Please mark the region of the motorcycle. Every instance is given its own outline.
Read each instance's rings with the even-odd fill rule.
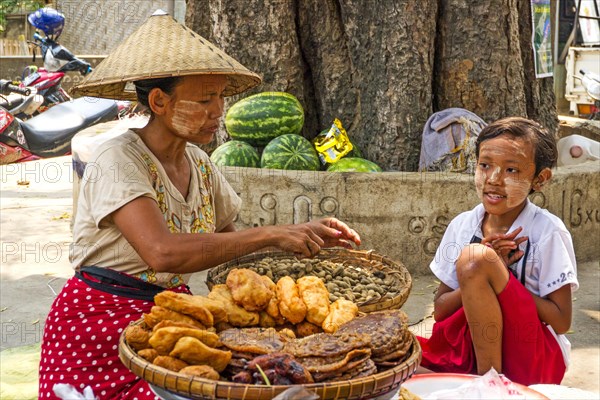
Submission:
[[[586,91],[587,95],[591,98],[594,104],[593,104],[589,119],[600,120],[600,75],[581,69],[580,72],[581,76],[575,76],[575,78],[580,79],[582,85]]]
[[[14,116],[21,119],[27,119],[34,115],[41,105],[43,104],[44,100],[43,96],[37,94],[37,90],[34,88],[26,88],[25,92],[26,94],[15,93],[5,89],[5,86],[12,83],[6,80],[0,80],[0,106],[10,112]]]
[[[63,46],[56,42],[64,26],[64,16],[52,8],[43,8],[27,16],[29,23],[38,30],[42,31],[45,36],[40,35],[37,31],[33,34],[34,40],[29,42],[40,48],[44,67],[29,66],[24,69],[20,86],[35,88],[38,94],[44,96],[44,101],[39,110],[41,112],[54,105],[71,100],[71,98],[61,86],[61,82],[68,71],[77,71],[82,75],[86,75],[93,70],[88,62],[78,58]],[[36,56],[34,51],[33,62]]]
[[[116,119],[119,113],[119,107],[116,101],[108,99],[85,97],[58,104],[45,112],[33,117],[26,121],[17,118],[5,109],[0,107],[0,165],[16,162],[21,162],[66,155],[71,152],[71,140],[76,133],[95,124]],[[3,89],[26,96],[29,89],[10,84],[5,84]]]

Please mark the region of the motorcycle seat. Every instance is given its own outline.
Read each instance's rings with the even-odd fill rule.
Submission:
[[[71,149],[71,140],[76,133],[83,129],[95,124],[115,119],[118,114],[118,107],[115,100],[90,97],[81,97],[68,102],[57,104],[41,114],[20,123],[31,152],[41,157],[52,157],[67,154]]]

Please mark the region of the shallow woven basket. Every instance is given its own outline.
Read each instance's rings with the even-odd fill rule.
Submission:
[[[217,381],[183,375],[157,366],[138,356],[132,348],[127,344],[123,333],[120,338],[119,347],[119,356],[124,365],[137,376],[154,385],[181,396],[192,399],[264,400],[270,400],[291,386],[269,386],[240,384],[223,381]],[[421,348],[417,340],[411,332],[412,346],[405,361],[398,366],[370,376],[346,381],[316,383],[303,385],[306,390],[316,393],[320,399],[328,400],[365,399],[373,398],[384,395],[399,389],[400,385],[414,374],[421,360]],[[132,324],[139,325],[144,325],[143,319]]]
[[[406,301],[412,287],[412,279],[407,269],[401,262],[392,260],[388,257],[376,253],[371,250],[365,251],[342,249],[322,249],[314,258],[321,259],[361,268],[369,272],[382,271],[392,278],[394,286],[399,289],[397,295],[386,294],[380,298],[363,303],[359,303],[359,310],[365,313],[388,309],[399,309]],[[275,259],[288,258],[293,258],[294,254],[278,251],[267,251],[254,253],[220,265],[208,271],[206,283],[210,291],[215,284],[224,284],[230,269],[243,267],[249,264],[253,264],[267,257]]]

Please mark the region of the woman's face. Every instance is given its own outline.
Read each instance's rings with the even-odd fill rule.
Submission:
[[[222,116],[224,103],[223,92],[227,84],[227,78],[223,75],[198,75],[184,77],[170,96],[169,107],[166,117],[174,133],[187,141],[200,144],[207,144],[212,140],[219,127],[219,120]]]

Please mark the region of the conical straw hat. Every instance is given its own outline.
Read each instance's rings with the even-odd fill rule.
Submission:
[[[77,95],[128,100],[136,100],[135,86],[126,83],[138,80],[204,74],[223,74],[228,76],[229,82],[223,95],[228,96],[240,93],[261,83],[261,77],[252,72],[199,35],[181,24],[164,12],[158,11],[127,38],[95,68],[82,82],[71,90]]]

